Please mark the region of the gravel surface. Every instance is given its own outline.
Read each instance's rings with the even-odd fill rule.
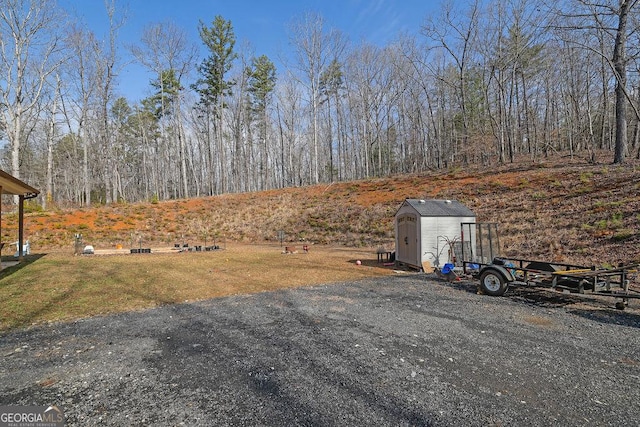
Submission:
[[[512,426],[639,425],[640,421],[640,302],[633,300],[626,311],[616,311],[612,300],[584,302],[573,297],[528,290],[510,290],[505,298],[478,295],[473,282],[444,283],[421,273],[231,297],[38,327],[0,335],[0,405],[57,405],[65,411],[67,425],[305,425],[332,426],[355,425]]]

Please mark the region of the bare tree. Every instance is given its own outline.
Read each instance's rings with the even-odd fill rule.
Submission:
[[[61,99],[69,136],[68,141],[81,144],[82,150],[81,172],[74,168],[70,173],[81,175],[82,179],[82,196],[76,196],[85,204],[90,204],[92,184],[90,173],[89,149],[90,141],[88,133],[88,124],[90,112],[96,95],[98,76],[96,52],[98,51],[97,42],[93,33],[77,26],[72,26],[65,37],[65,43],[71,54],[64,67],[68,89]]]
[[[118,200],[117,184],[119,165],[114,161],[113,148],[111,137],[109,118],[109,107],[113,100],[118,70],[118,58],[117,54],[118,48],[117,38],[119,29],[124,25],[125,19],[118,10],[116,0],[104,0],[109,26],[109,33],[106,47],[95,45],[100,49],[95,53],[98,64],[98,90],[97,94],[99,106],[98,115],[98,139],[101,145],[101,152],[105,154],[103,165],[97,165],[102,171],[105,200],[106,204]]]
[[[43,202],[43,208],[47,208],[53,201],[53,180],[54,172],[53,155],[54,147],[57,136],[57,121],[58,107],[61,96],[60,93],[62,84],[59,74],[56,74],[56,89],[51,95],[52,99],[51,103],[49,124],[46,137],[46,172],[45,195]]]
[[[628,27],[629,20],[638,5],[638,0],[575,0],[567,4],[561,3],[566,9],[559,9],[555,11],[555,15],[558,20],[562,19],[568,23],[553,22],[553,28],[574,34],[581,34],[583,37],[571,37],[572,42],[602,56],[608,64],[616,81],[615,92],[615,143],[613,163],[623,163],[627,152],[627,109],[629,105],[635,108],[631,98],[630,92],[627,88],[627,78],[629,63],[632,58],[636,58],[640,52],[634,45],[634,52],[629,53],[629,35],[635,33],[637,29]],[[603,49],[599,51],[591,45],[584,44],[583,40],[592,38],[594,32],[604,40],[608,40],[608,44],[603,44]],[[636,116],[640,118],[639,112],[634,109]]]
[[[422,29],[422,33],[433,42],[433,47],[443,49],[452,58],[456,72],[456,82],[451,82],[455,89],[461,114],[462,130],[462,144],[466,147],[468,143],[469,129],[469,120],[467,112],[467,88],[469,77],[469,71],[472,63],[477,41],[480,10],[480,0],[472,0],[469,10],[465,11],[454,10],[452,2],[445,3],[441,13],[438,17],[426,22]]]
[[[336,127],[337,149],[337,176],[341,177],[341,161],[340,157],[342,149],[341,138],[341,99],[344,86],[342,66],[335,58],[322,73],[320,80],[320,90],[323,97],[322,103],[326,103],[327,107],[328,146],[329,156],[329,181],[333,183],[336,170],[334,163],[334,143],[332,100],[334,101],[336,121],[337,121]]]
[[[313,156],[311,173],[312,183],[318,183],[320,179],[319,158],[319,122],[320,80],[323,72],[333,60],[340,57],[346,43],[341,33],[333,29],[329,30],[325,29],[325,20],[321,15],[309,12],[291,24],[289,37],[294,50],[294,54],[297,62],[296,67],[304,75],[299,81],[307,87],[311,109],[312,145]]]
[[[45,83],[49,77],[59,66],[61,61],[57,56],[61,47],[57,30],[63,19],[57,14],[53,3],[49,0],[0,0],[0,76],[0,98],[3,105],[4,124],[10,145],[12,175],[20,177],[21,147],[24,142],[24,118],[36,109],[46,87]]]
[[[277,112],[278,130],[280,146],[280,156],[275,157],[280,159],[279,169],[282,176],[281,183],[282,187],[298,185],[302,182],[301,175],[302,164],[299,161],[306,151],[300,147],[301,132],[303,117],[298,113],[303,110],[302,103],[302,99],[303,95],[301,89],[296,80],[288,74],[286,79],[280,81],[281,84],[277,87]]]
[[[196,56],[197,48],[195,44],[189,41],[186,32],[170,21],[149,26],[144,29],[140,46],[133,46],[131,50],[137,60],[154,73],[160,86],[160,117],[167,117],[171,120],[172,134],[177,140],[179,160],[180,179],[182,183],[182,193],[184,197],[189,197],[189,191],[187,173],[187,155],[185,141],[182,104],[184,81],[193,69]],[[165,87],[166,79],[161,76],[171,73],[176,83],[170,96],[166,96],[167,91]],[[161,121],[161,137],[166,139],[164,121]],[[172,111],[166,111],[170,107]]]
[[[618,21],[612,58],[614,72],[616,79],[616,138],[614,158],[614,163],[623,163],[627,150],[627,107],[628,103],[626,86],[627,84],[627,68],[628,64],[627,49],[627,23],[631,9],[637,5],[638,0],[620,0],[617,9],[610,9],[618,16]]]
[[[360,135],[359,140],[363,142],[360,148],[364,162],[363,176],[381,176],[389,170],[391,149],[387,135],[387,131],[392,127],[390,113],[398,94],[393,92],[393,68],[391,55],[388,49],[381,49],[369,44],[364,44],[350,54],[347,63],[348,78],[346,83],[351,101],[352,114],[356,117],[356,130]]]
[[[435,58],[429,55],[429,50],[418,44],[415,37],[405,37],[399,41],[398,50],[403,57],[395,62],[398,73],[408,80],[407,84],[410,98],[404,101],[404,109],[408,108],[409,103],[414,105],[408,109],[413,112],[405,115],[401,119],[413,124],[408,131],[413,134],[412,143],[413,147],[407,147],[406,151],[409,164],[408,171],[415,172],[431,166],[441,167],[442,153],[442,131],[441,122],[436,115],[444,113],[437,105],[439,97],[437,94],[440,89],[439,80],[435,77],[440,73],[430,73],[426,63],[433,62]]]

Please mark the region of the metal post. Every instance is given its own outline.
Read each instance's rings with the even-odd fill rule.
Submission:
[[[480,253],[481,263],[485,263],[484,256],[484,250],[482,234],[482,228],[483,223],[479,223],[476,230],[477,239],[479,240],[480,249]]]
[[[19,197],[19,218],[18,253],[18,257],[19,261],[23,261],[23,249],[24,227],[24,195],[20,194]]]
[[[1,197],[0,198],[0,241],[1,239],[2,234],[1,232],[2,228],[1,221],[1,205],[2,205],[1,201]],[[1,187],[0,185],[0,196],[2,195],[3,189],[2,185]],[[0,243],[0,257],[1,255],[1,251],[3,244],[4,243]],[[0,270],[2,270],[3,266],[2,268],[1,259],[0,261]]]
[[[488,234],[489,247],[491,262],[495,258],[493,248],[492,232],[492,228],[491,224],[487,224]]]
[[[466,260],[465,253],[464,245],[465,241],[464,236],[464,223],[461,223],[461,243],[462,249],[461,247],[462,255],[461,253],[462,258],[462,262]]]
[[[502,254],[500,252],[501,250],[499,236],[498,228],[498,224],[496,223],[494,224],[496,233],[495,232],[496,237],[496,241],[497,249],[498,253],[497,256],[502,256]]]

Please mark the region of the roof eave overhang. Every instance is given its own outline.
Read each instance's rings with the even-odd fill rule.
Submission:
[[[26,199],[36,198],[40,193],[38,190],[18,179],[9,174],[4,171],[0,170],[0,185],[2,188],[2,194],[17,195],[22,196]]]

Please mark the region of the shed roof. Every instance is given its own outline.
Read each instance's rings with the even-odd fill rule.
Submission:
[[[4,171],[0,169],[0,186],[2,189],[1,194],[17,195],[21,195],[28,199],[37,196],[39,193],[39,191]]]
[[[416,210],[420,216],[425,217],[476,217],[475,213],[461,203],[455,200],[443,200],[429,199],[425,200],[421,199],[406,199],[403,205],[408,204]]]

